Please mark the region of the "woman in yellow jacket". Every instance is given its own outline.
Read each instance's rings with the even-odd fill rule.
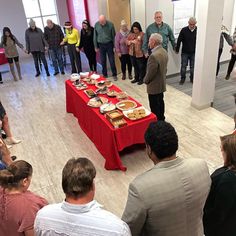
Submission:
[[[71,23],[72,22],[66,21],[64,27],[65,27],[66,35],[62,42],[61,41],[61,45],[64,45],[66,41],[71,64],[72,69],[72,73],[79,73],[82,71],[80,53],[79,47],[80,41],[80,36],[78,30],[74,28],[73,27]]]

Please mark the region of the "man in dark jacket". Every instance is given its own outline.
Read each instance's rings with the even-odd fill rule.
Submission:
[[[181,79],[179,83],[181,85],[183,85],[185,81],[186,77],[186,69],[189,61],[190,63],[190,79],[191,83],[193,82],[194,70],[195,55],[196,39],[197,30],[196,23],[197,23],[195,18],[191,17],[188,22],[188,26],[181,29],[177,42],[176,49],[176,53],[179,53],[180,44],[182,43],[181,63],[181,72],[180,70],[181,75]]]
[[[44,30],[44,36],[49,46],[49,52],[52,59],[54,70],[54,75],[57,75],[59,72],[59,67],[60,69],[61,74],[65,74],[64,72],[64,68],[62,54],[62,49],[60,45],[64,37],[62,30],[60,26],[53,23],[51,19],[47,20],[47,25]]]

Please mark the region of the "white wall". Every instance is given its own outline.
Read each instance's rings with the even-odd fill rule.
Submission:
[[[146,26],[146,10],[145,12],[146,6],[146,1],[144,0],[130,0],[131,16],[131,24],[136,21],[138,21],[141,25],[143,30],[145,30]]]
[[[159,10],[163,12],[164,20],[167,24],[169,24],[173,29],[173,4],[171,0],[146,0],[145,12],[146,16],[146,26],[150,25],[149,24],[154,22],[154,15],[155,11]],[[168,55],[169,53],[168,74],[168,75],[172,74],[179,73],[180,67],[180,55],[176,55],[173,51],[171,46],[169,43]],[[223,24],[229,28],[230,30],[232,26],[234,8],[234,4],[235,0],[225,0],[224,11],[224,17]],[[225,41],[225,46],[221,59],[221,61],[225,61],[230,59],[230,55],[229,52],[230,48]],[[135,1],[131,1],[136,6],[132,6],[133,8],[134,9],[139,8],[139,1],[133,0]],[[130,18],[134,19],[139,19],[135,11],[135,15]],[[143,11],[143,7],[140,7],[139,11]],[[236,24],[236,17],[234,17],[234,24]],[[132,10],[130,14],[133,14]],[[195,10],[198,11],[198,9]],[[187,21],[186,24],[187,26]]]
[[[25,45],[25,31],[27,27],[26,17],[25,16],[23,5],[21,0],[0,0],[0,30],[2,35],[2,30],[4,26],[6,26],[10,28],[12,32],[23,45]],[[19,49],[20,56],[26,56],[26,54],[24,53]]]

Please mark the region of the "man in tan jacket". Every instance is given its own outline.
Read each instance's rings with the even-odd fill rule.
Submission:
[[[153,113],[157,116],[158,120],[165,120],[164,111],[165,113],[164,94],[165,90],[166,92],[166,78],[168,58],[168,54],[166,50],[162,47],[162,43],[163,39],[161,35],[157,33],[152,33],[149,39],[149,47],[151,48],[152,52],[152,53],[149,58],[147,64],[147,70],[146,75],[144,79],[144,83],[147,85],[147,90],[149,101],[150,108]]]
[[[191,158],[186,159],[175,156],[178,149],[178,137],[174,128],[168,123],[164,121],[158,121],[150,124],[145,134],[146,150],[148,156],[153,162],[155,166],[149,170],[135,178],[129,186],[128,200],[122,218],[129,226],[133,236],[203,236],[203,226],[202,222],[203,208],[210,189],[211,181],[207,165],[204,160]]]

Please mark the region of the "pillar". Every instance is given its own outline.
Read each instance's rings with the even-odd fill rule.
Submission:
[[[213,101],[214,97],[215,87],[216,73],[217,61],[220,38],[222,20],[224,5],[224,0],[196,0],[196,8],[197,12],[196,16],[197,22],[197,38],[195,58],[195,62],[194,79],[191,105],[198,109],[204,109],[210,107]]]

